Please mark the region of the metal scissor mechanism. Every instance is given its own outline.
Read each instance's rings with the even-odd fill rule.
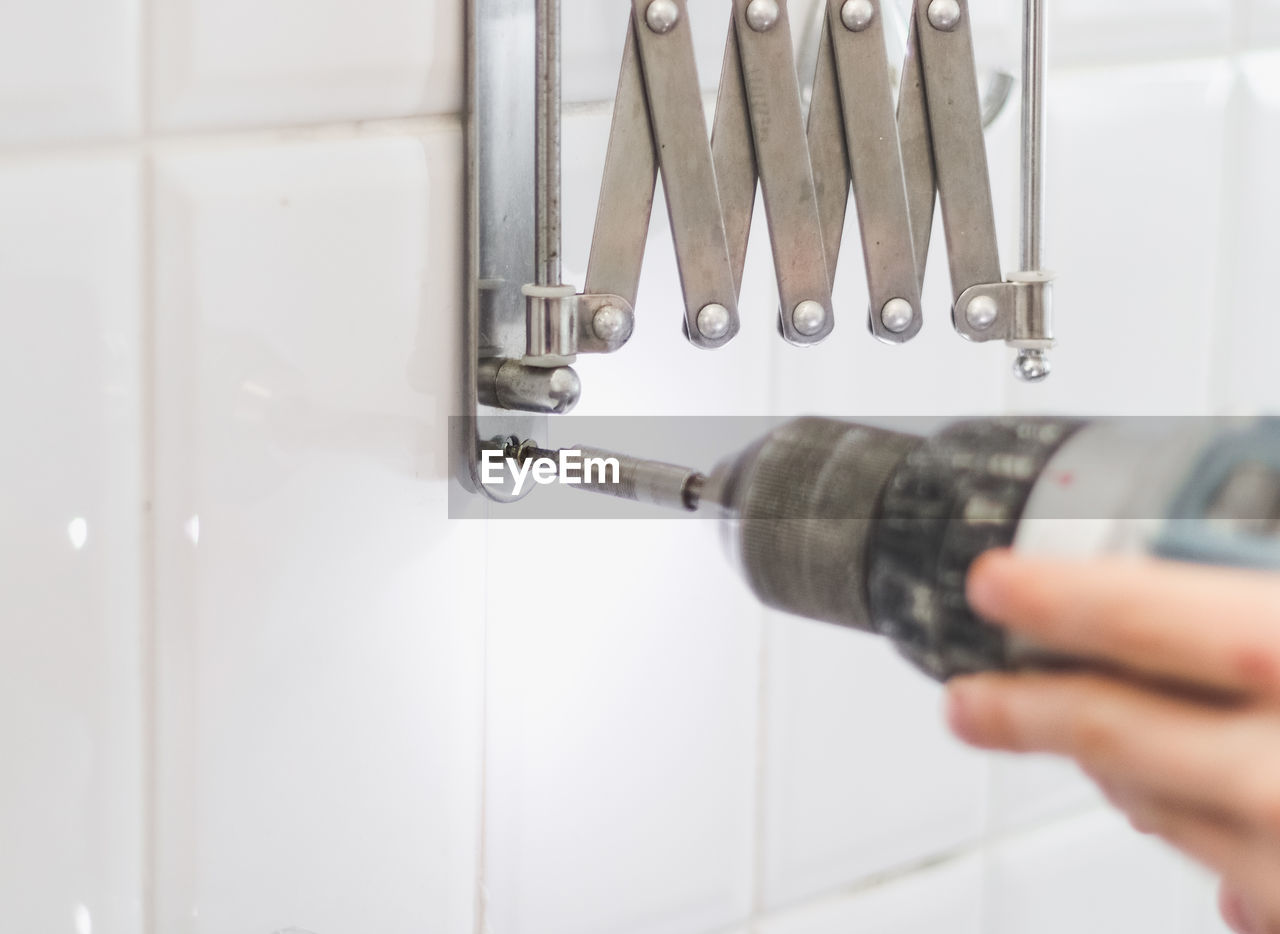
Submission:
[[[953,324],[971,341],[1005,340],[1023,351],[1019,372],[1032,379],[1047,375],[1042,353],[1052,344],[1049,296],[1050,279],[1024,251],[1026,270],[1004,279],[1000,265],[967,0],[916,0],[898,104],[895,112],[880,0],[829,0],[806,126],[785,0],[734,0],[711,143],[707,145],[686,0],[634,0],[587,278],[587,293],[617,295],[634,306],[657,176],[661,172],[685,301],[685,329],[693,344],[716,349],[739,331],[738,301],[757,186],[762,191],[778,284],[782,335],[793,344],[817,344],[831,333],[835,320],[831,292],[851,190],[858,214],[870,299],[869,329],[881,340],[902,344],[918,334],[924,321],[920,296],[936,200],[941,206],[953,287]],[[1033,115],[1041,113],[1038,45],[1024,87]],[[1029,146],[1039,161],[1039,124],[1024,132],[1024,170]],[[1034,215],[1038,242],[1038,193]]]
[[[561,281],[560,0],[468,0],[468,159],[470,291],[465,329],[464,436],[474,439],[534,434],[527,413],[560,414],[577,404],[582,386],[572,366],[577,354],[614,353],[629,341],[659,173],[673,236],[683,295],[685,332],[692,343],[707,350],[723,347],[740,331],[739,300],[758,189],[766,216],[779,295],[781,334],[796,346],[820,343],[837,325],[832,291],[851,194],[857,212],[868,286],[870,331],[883,342],[906,343],[924,326],[921,291],[936,206],[941,209],[952,283],[952,321],[957,331],[972,342],[1003,340],[1019,350],[1017,373],[1030,381],[1049,375],[1045,353],[1052,345],[1051,276],[1042,269],[1043,0],[1024,0],[1021,272],[1001,275],[968,0],[914,0],[896,109],[884,32],[885,0],[822,0],[824,15],[807,115],[798,78],[787,0],[728,0],[732,12],[712,132],[708,137],[686,0],[630,0],[629,23],[584,291]],[[467,449],[467,475],[478,485],[478,447]]]

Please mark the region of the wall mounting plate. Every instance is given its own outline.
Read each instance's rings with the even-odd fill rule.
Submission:
[[[468,0],[466,135],[468,230],[468,289],[463,326],[462,418],[456,419],[454,445],[459,478],[467,488],[502,502],[513,497],[481,482],[481,450],[512,437],[527,438],[545,435],[545,416],[510,411],[483,404],[477,387],[486,361],[521,360],[526,352],[526,299],[522,289],[536,278],[535,151],[536,96],[534,84],[537,44],[536,10],[532,0]]]

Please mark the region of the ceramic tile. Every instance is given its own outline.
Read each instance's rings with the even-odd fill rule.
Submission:
[[[769,624],[767,686],[767,749],[763,795],[765,901],[774,908],[934,857],[979,839],[985,824],[986,760],[951,739],[943,722],[941,689],[898,657],[892,648],[872,637],[825,625],[777,617]]]
[[[510,934],[589,934],[609,930],[667,934],[696,934],[746,922],[751,898],[760,611],[717,554],[715,536],[709,523],[656,520],[553,522],[491,521],[489,557],[489,666],[485,876],[488,928]],[[561,584],[554,580],[571,565],[573,571]]]
[[[1232,0],[1141,0],[1120,4],[1099,0],[1078,0],[1072,4],[1048,5],[1047,12],[1051,60],[1056,64],[1084,65],[1102,62],[1123,63],[1154,59],[1194,58],[1226,53],[1230,47],[1233,10]]]
[[[1136,834],[1122,817],[1102,810],[1092,816],[1063,823],[996,847],[989,861],[987,930],[992,934],[1053,934],[1084,931],[1106,934],[1149,930],[1178,934],[1203,931],[1209,898],[1198,871],[1162,843]]]
[[[452,129],[425,137],[168,153],[160,162],[156,212],[158,391],[157,603],[161,676],[157,689],[157,923],[163,931],[465,931],[473,927],[479,813],[483,638],[484,524],[446,520],[446,427],[457,370],[451,326],[442,327],[438,309],[460,303],[461,134]]]
[[[855,894],[823,900],[812,906],[781,913],[776,920],[769,920],[760,927],[760,934],[937,934],[940,930],[959,934],[981,934],[982,924],[983,863],[980,857],[976,856],[910,874]]]
[[[1059,274],[1054,297],[1059,345],[1054,352],[1055,374],[1040,386],[1010,385],[1010,402],[1016,409],[1094,414],[1200,414],[1209,410],[1213,314],[1222,305],[1219,270],[1225,133],[1232,72],[1223,64],[1202,62],[1093,71],[1055,78],[1049,115],[1045,261]]]
[[[0,225],[0,315],[6,335],[0,355],[0,419],[7,433],[0,469],[5,494],[0,500],[0,699],[0,743],[6,762],[0,773],[0,924],[13,931],[137,931],[142,921],[145,739],[142,682],[146,640],[145,613],[143,402],[137,165],[129,159],[78,162],[58,160],[0,169],[0,200],[7,223]]]
[[[1099,791],[1072,763],[1048,757],[1012,757],[998,756],[992,760],[991,817],[993,831],[1002,833],[1101,804],[1103,800]]]
[[[140,118],[138,82],[140,73],[138,41],[140,0],[43,0],[39,3],[10,3],[0,10],[0,87],[5,89],[0,98],[0,143],[127,136],[138,131]]]
[[[1237,9],[1237,37],[1245,45],[1251,48],[1265,48],[1280,45],[1280,3],[1275,0],[1238,0]]]
[[[323,0],[275,0],[266,6],[254,0],[174,0],[156,5],[150,34],[155,63],[151,92],[156,122],[165,129],[275,125],[394,117],[459,111],[462,105],[463,3],[408,0]]]
[[[1265,53],[1244,57],[1241,72],[1240,117],[1234,129],[1239,136],[1231,150],[1228,192],[1236,221],[1228,236],[1228,294],[1233,297],[1220,308],[1217,370],[1218,408],[1233,412],[1280,411],[1280,385],[1274,375],[1274,359],[1268,351],[1280,340],[1280,324],[1269,310],[1274,304],[1274,284],[1270,249],[1275,224],[1274,207],[1280,194],[1274,168],[1280,156],[1280,53]]]

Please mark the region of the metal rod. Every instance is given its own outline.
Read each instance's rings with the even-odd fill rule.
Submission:
[[[1040,271],[1044,264],[1043,245],[1044,136],[1045,35],[1044,0],[1024,0],[1022,139],[1021,169],[1022,193],[1021,268],[1025,271]]]
[[[536,284],[542,286],[559,286],[561,282],[561,89],[560,0],[537,0],[536,12],[537,34],[536,77]]]
[[[583,446],[574,452],[583,461],[590,459],[616,463],[616,476],[609,467],[605,469],[602,476],[583,477],[574,487],[579,490],[634,502],[687,512],[697,512],[701,508],[708,477],[690,468]],[[520,463],[533,459],[558,463],[562,451],[544,449],[531,441],[507,446],[506,456]]]

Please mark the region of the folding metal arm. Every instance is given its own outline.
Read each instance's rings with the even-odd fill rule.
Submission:
[[[898,122],[911,201],[912,228],[921,274],[928,249],[936,194],[941,206],[953,287],[953,325],[962,336],[976,342],[1003,340],[1019,350],[1016,373],[1028,382],[1042,380],[1049,374],[1045,353],[1053,344],[1051,293],[1052,275],[1041,270],[1040,239],[1043,88],[1043,0],[1025,0],[1023,133],[1024,215],[1023,270],[1003,279],[999,260],[971,31],[968,0],[917,0],[911,25],[900,93]]]
[[[916,336],[924,323],[920,297],[936,200],[940,199],[953,285],[953,323],[962,336],[975,341],[1001,339],[1038,354],[1051,343],[1047,277],[1035,269],[1004,279],[1001,273],[967,0],[917,0],[912,18],[898,111],[894,112],[881,0],[827,0],[808,121],[805,127],[786,0],[734,0],[711,144],[707,145],[685,0],[634,0],[587,279],[587,292],[613,294],[634,305],[658,171],[662,174],[685,299],[685,329],[693,343],[710,349],[724,345],[739,329],[738,303],[758,185],[762,189],[779,289],[781,332],[793,344],[818,343],[835,327],[831,293],[851,187],[859,218],[870,298],[869,329],[881,340],[902,344]],[[1029,25],[1028,48],[1039,49],[1039,34]],[[1039,101],[1040,83],[1032,80],[1028,100]]]
[[[818,343],[832,331],[834,319],[815,181],[805,145],[802,105],[786,5],[734,0],[712,140],[708,147],[685,0],[634,0],[587,277],[587,291],[611,291],[634,302],[652,205],[654,179],[661,170],[686,305],[686,332],[694,344],[711,349],[727,343],[739,330],[738,302],[759,181],[770,229],[781,304],[780,325],[784,337],[796,344]]]
[[[838,262],[850,185],[852,181],[862,238],[871,303],[869,323],[872,333],[882,340],[899,343],[913,339],[922,327],[920,291],[924,252],[915,250],[903,157],[896,124],[880,0],[827,0],[827,15],[820,43],[808,125],[809,150],[822,199],[822,229],[828,265],[833,275]],[[927,183],[932,196],[932,172]]]

